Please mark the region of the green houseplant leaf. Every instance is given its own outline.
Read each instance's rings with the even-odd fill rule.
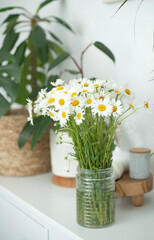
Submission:
[[[62,42],[53,32],[49,31],[49,33],[53,39],[57,41],[61,44],[62,44]]]
[[[66,28],[73,33],[74,33],[74,31],[69,24],[65,21],[57,17],[53,16],[51,17],[54,18],[56,22],[60,24],[64,27]]]
[[[29,138],[31,135],[34,129],[34,126],[29,123],[31,122],[27,122],[24,127],[22,131],[19,136],[18,143],[19,148],[22,148],[24,145],[29,139]]]
[[[61,63],[70,56],[69,53],[65,52],[63,53],[55,59],[53,61],[50,65],[48,70],[50,70],[54,68]]]
[[[14,6],[10,7],[0,8],[0,12],[10,11],[11,10],[17,9],[26,10],[22,7],[17,6]]]
[[[3,21],[2,25],[6,23],[12,21],[10,20],[17,19],[19,16],[19,14],[11,14]]]
[[[46,43],[46,38],[44,30],[38,25],[35,25],[32,31],[32,41],[35,46],[39,48],[42,48]]]
[[[10,108],[10,103],[4,98],[2,94],[0,94],[0,117],[2,117],[5,112]]]
[[[4,66],[0,66],[0,74],[4,74],[5,73],[13,77],[19,82],[20,80],[21,75],[21,71],[19,67],[15,64],[13,64],[15,63]]]
[[[31,144],[31,145],[32,150],[35,146],[37,142],[48,127],[51,124],[52,120],[50,117],[41,117],[43,116],[39,117],[34,125],[34,131]]]
[[[37,15],[40,10],[41,9],[48,4],[56,0],[46,0],[44,1],[39,5],[37,9],[36,13]]]
[[[6,38],[5,36],[2,47],[2,50],[10,52],[14,46],[17,40],[18,40],[19,34],[20,33],[15,33],[12,29],[6,34]]]
[[[115,62],[115,58],[113,54],[110,49],[103,44],[103,43],[96,41],[94,44],[94,46],[100,50],[104,53],[114,62]]]
[[[20,65],[24,62],[24,57],[26,49],[27,44],[26,43],[25,41],[23,42],[18,46],[14,55],[16,60],[17,64]]]
[[[10,79],[6,77],[0,76],[0,86],[4,88],[4,89],[11,98],[14,102],[15,101],[18,95],[19,89],[19,88],[18,84],[13,81]]]

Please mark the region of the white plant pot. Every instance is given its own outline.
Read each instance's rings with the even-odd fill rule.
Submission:
[[[52,128],[50,131],[50,139],[51,163],[53,175],[59,176],[60,177],[71,178],[75,178],[76,176],[76,174],[78,162],[72,158],[71,160],[67,160],[65,158],[70,152],[74,152],[72,145],[68,143],[57,144],[58,141],[59,143],[59,138],[61,135],[61,133],[55,134],[54,130]],[[67,134],[64,134],[63,137],[63,141],[66,142],[70,142],[72,141],[70,137],[69,138]],[[70,159],[70,157],[68,158]]]

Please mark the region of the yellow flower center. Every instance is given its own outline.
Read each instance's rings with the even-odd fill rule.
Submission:
[[[130,102],[129,106],[134,109],[134,107]]]
[[[73,106],[77,106],[79,103],[79,101],[78,100],[74,100],[72,103]]]
[[[81,92],[85,93],[89,90],[84,90]]]
[[[62,90],[65,88],[63,86],[59,86],[58,88],[57,86],[57,91]]]
[[[66,92],[65,90],[64,94],[68,94],[67,90]]]
[[[90,100],[89,98],[87,101],[87,104],[91,104],[92,102],[91,98]]]
[[[72,98],[78,94],[75,92],[74,91],[71,95],[71,99]]]
[[[62,118],[65,118],[66,116],[66,112],[62,112]]]
[[[132,92],[128,89],[125,89],[126,94],[130,95],[131,93]]]
[[[81,113],[78,113],[77,115],[77,119],[80,120],[81,118]]]
[[[116,94],[120,94],[121,92],[117,90],[115,92]]]
[[[94,84],[94,87],[98,87],[100,85],[98,84]]]
[[[98,106],[98,110],[101,111],[105,111],[106,110],[106,106],[102,104]]]
[[[60,99],[59,102],[59,103],[62,107],[65,103],[64,99]]]
[[[117,108],[117,106],[113,106],[113,112],[116,112]]]
[[[50,104],[55,101],[55,98],[50,98],[48,101],[49,105]]]
[[[86,84],[85,82],[84,87],[88,87],[89,86],[87,82]]]
[[[103,101],[104,99],[104,97],[102,96],[98,99]]]
[[[50,116],[53,117],[54,117],[54,114],[51,112],[49,112]]]
[[[149,103],[146,101],[144,104],[146,108],[149,108]]]

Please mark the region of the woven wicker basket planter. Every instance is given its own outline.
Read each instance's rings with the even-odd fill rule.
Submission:
[[[10,115],[6,115],[0,118],[0,175],[11,176],[23,176],[34,175],[43,173],[47,172],[51,170],[50,156],[49,141],[49,135],[47,130],[42,136],[36,145],[33,151],[31,151],[31,147],[30,140],[26,143],[22,149],[18,149],[18,138],[21,131],[27,120],[27,111],[28,110],[24,109],[12,110]]]

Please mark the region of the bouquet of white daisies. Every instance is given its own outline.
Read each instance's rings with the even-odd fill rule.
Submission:
[[[75,154],[70,153],[79,163],[79,167],[86,169],[92,169],[98,168],[102,169],[111,167],[112,163],[112,152],[114,148],[115,132],[118,125],[126,118],[142,107],[148,108],[148,102],[146,102],[141,106],[135,109],[132,103],[133,97],[133,93],[127,87],[117,88],[115,82],[111,81],[107,79],[103,80],[96,79],[92,80],[83,78],[84,79],[75,79],[66,84],[60,79],[53,83],[50,83],[55,87],[49,92],[45,89],[43,89],[39,92],[37,100],[34,102],[28,101],[29,118],[28,119],[33,125],[33,117],[42,115],[51,117],[54,122],[59,122],[61,127],[60,131],[67,131],[72,140]]]

